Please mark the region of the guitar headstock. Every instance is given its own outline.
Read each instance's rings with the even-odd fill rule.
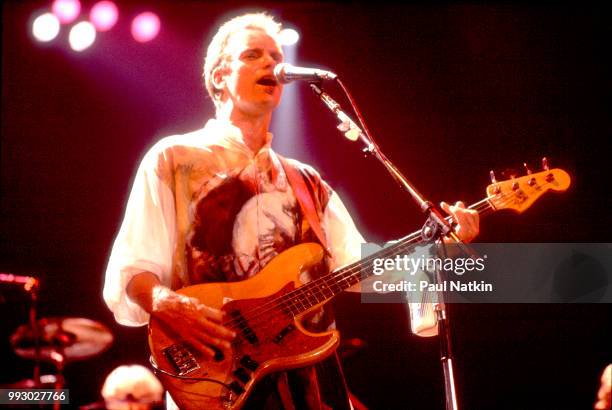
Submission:
[[[492,172],[491,173],[492,184],[487,187],[487,194],[489,203],[497,210],[506,209],[510,209],[520,213],[524,211],[532,205],[540,196],[549,191],[555,191],[562,192],[568,189],[571,182],[571,178],[567,172],[558,168],[553,169],[549,169],[536,173],[530,173],[524,176],[512,178],[504,181],[496,181]]]

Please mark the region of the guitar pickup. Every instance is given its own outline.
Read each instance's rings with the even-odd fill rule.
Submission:
[[[243,367],[239,367],[241,368],[238,368],[233,372],[234,376],[244,384],[248,383],[251,377]]]
[[[244,327],[242,330],[243,335],[247,341],[251,344],[257,344],[259,340],[258,339],[256,334],[248,327]]]
[[[240,365],[249,370],[254,371],[258,368],[259,364],[258,362],[252,359],[249,355],[246,355],[242,357],[240,361]]]
[[[230,312],[233,319],[237,321],[237,325],[241,331],[243,336],[250,344],[254,345],[259,342],[258,338],[256,334],[249,326],[246,320],[242,314],[239,310],[235,310]]]
[[[244,393],[245,390],[244,389],[238,382],[234,381],[230,383],[228,387],[235,393],[239,395],[243,393]]]
[[[199,364],[193,355],[189,350],[185,344],[179,343],[180,344],[175,344],[163,349],[163,353],[173,366],[178,373],[179,376],[185,375],[194,371],[200,368]]]
[[[294,324],[290,324],[284,328],[274,337],[273,342],[277,344],[278,344],[283,340],[286,335],[295,329],[295,328]]]

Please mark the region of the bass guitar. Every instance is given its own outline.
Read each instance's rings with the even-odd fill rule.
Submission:
[[[316,334],[306,330],[302,324],[303,318],[344,290],[372,275],[372,262],[375,258],[406,254],[419,242],[421,232],[417,231],[399,240],[392,245],[364,259],[338,269],[307,283],[300,283],[301,273],[320,263],[326,253],[319,244],[307,243],[295,246],[279,254],[258,274],[244,281],[200,284],[179,289],[178,293],[198,299],[201,303],[224,311],[227,318],[223,324],[238,334],[228,351],[218,351],[214,359],[206,359],[202,353],[185,343],[163,322],[152,317],[149,326],[149,344],[151,351],[151,360],[164,386],[181,409],[237,410],[241,408],[257,382],[269,373],[306,366],[320,361],[332,354],[340,342],[337,329]],[[504,209],[522,212],[531,206],[540,196],[549,191],[564,191],[570,186],[570,176],[561,169],[547,169],[541,172],[499,182],[494,180],[486,189],[486,198],[469,206],[481,214]]]

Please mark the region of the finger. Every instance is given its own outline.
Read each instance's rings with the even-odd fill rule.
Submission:
[[[216,353],[205,341],[204,343],[199,336],[201,332],[201,327],[198,319],[191,316],[185,312],[181,315],[175,315],[176,311],[169,312],[160,312],[158,318],[169,326],[176,338],[180,339],[197,351],[203,354],[206,358],[213,359]]]
[[[478,232],[479,228],[479,216],[477,211],[473,210],[466,210],[465,215],[465,219],[466,221],[475,232]]]
[[[440,207],[447,213],[452,215],[451,206],[447,203],[443,201],[440,203]]]
[[[204,319],[202,322],[202,328],[206,330],[210,334],[217,337],[224,339],[228,341],[232,341],[236,336],[236,332],[235,332],[227,327]]]
[[[192,340],[188,342],[188,343],[201,353],[208,359],[211,360],[215,358],[216,354],[215,350],[210,347],[206,344],[198,341]]]
[[[470,211],[464,210],[466,211],[459,211],[456,215],[459,220],[459,227],[457,231],[461,238],[467,242],[471,241],[475,237],[476,237],[479,231],[479,219],[477,213]]]
[[[220,324],[223,319],[225,315],[223,311],[198,302],[197,305],[198,311],[204,315],[207,319],[212,320]]]
[[[192,309],[185,309],[180,312],[176,311],[167,311],[159,312],[158,318],[173,328],[180,334],[184,336],[188,336],[193,332],[203,332],[211,334],[215,337],[218,337],[230,341],[236,337],[236,333],[226,327],[211,320],[203,316],[195,306],[191,305]]]
[[[461,230],[465,232],[468,236],[472,236],[477,230],[477,226],[475,221],[474,218],[469,216],[465,214],[458,214],[457,217],[459,221],[458,223],[460,227]]]
[[[211,346],[221,350],[228,350],[232,348],[230,342],[221,338],[213,336],[211,333],[203,331],[199,331],[196,336],[199,340],[209,346]]]
[[[465,209],[465,205],[463,201],[458,201],[455,203],[455,207],[461,208]]]

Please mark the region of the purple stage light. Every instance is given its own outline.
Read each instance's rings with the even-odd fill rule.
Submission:
[[[132,35],[136,41],[141,42],[147,42],[155,38],[158,34],[160,30],[160,21],[159,17],[155,14],[151,12],[143,12],[135,17],[132,22],[131,29]]]
[[[52,5],[52,11],[62,24],[67,24],[72,22],[77,19],[80,13],[81,9],[81,5],[79,0],[55,0]]]
[[[118,9],[116,5],[111,1],[100,1],[93,6],[90,12],[89,19],[96,29],[96,30],[101,32],[110,30],[116,23],[118,19]]]

